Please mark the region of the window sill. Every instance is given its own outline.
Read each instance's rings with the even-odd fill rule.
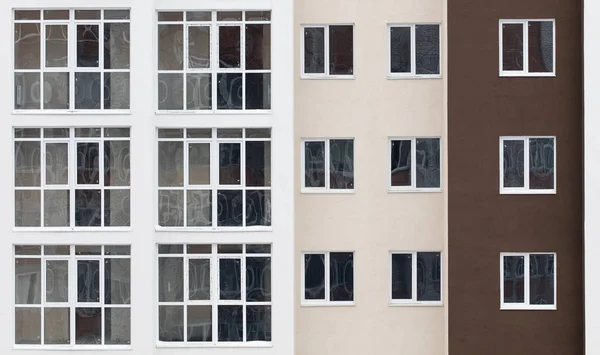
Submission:
[[[393,193],[391,194],[398,193],[439,193],[443,192],[441,188],[389,188],[387,193]]]
[[[197,342],[197,343],[170,342],[160,342],[160,341],[156,343],[156,348],[272,348],[273,346],[271,342],[257,341],[259,342],[230,342],[214,343],[210,342],[204,343]]]
[[[501,305],[500,308],[501,311],[556,311],[557,309],[556,305]]]
[[[442,307],[444,306],[442,301],[401,301],[393,300],[389,302],[389,306],[392,307]]]
[[[29,350],[52,351],[86,351],[130,351],[134,348],[130,345],[13,345],[12,350]]]
[[[501,195],[553,195],[557,194],[555,189],[551,190],[545,190],[539,189],[541,190],[529,189],[501,189],[499,193]]]
[[[302,194],[355,194],[355,190],[353,189],[320,189],[322,188],[316,189],[308,189],[304,188],[300,190]]]
[[[354,75],[310,75],[302,74],[300,78],[303,80],[353,80],[355,79]]]
[[[312,302],[308,301],[302,301],[301,303],[301,307],[352,307],[356,306],[354,301],[348,302],[338,302],[316,301]]]
[[[129,232],[132,230],[131,227],[13,227],[12,232],[42,232],[46,233],[50,232],[115,232]]]
[[[526,77],[530,78],[533,77],[549,77],[551,78],[556,77],[556,73],[534,73],[516,72],[512,72],[500,71],[499,73],[499,77],[521,77],[525,78]]]
[[[267,115],[272,114],[272,110],[243,110],[238,110],[156,110],[154,114],[159,116],[166,115],[235,115],[239,114],[246,115]]]
[[[213,233],[242,232],[272,232],[273,230],[272,226],[248,227],[171,227],[155,226],[155,232],[198,232]]]
[[[131,110],[43,110],[39,109],[25,110],[19,110],[17,109],[12,111],[12,115],[131,115]]]
[[[441,79],[442,75],[441,74],[431,75],[421,75],[405,74],[407,75],[399,74],[390,74],[390,72],[387,76],[388,81],[389,80],[412,80],[437,79]]]

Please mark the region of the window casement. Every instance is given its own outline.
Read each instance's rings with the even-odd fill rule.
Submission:
[[[302,305],[354,305],[354,252],[306,252],[302,254]]]
[[[121,230],[130,226],[130,128],[89,128],[14,128],[14,213],[15,229],[44,230],[88,230],[100,227],[104,230],[116,229]]]
[[[14,112],[81,112],[128,113],[130,108],[130,13],[129,9],[111,10],[87,9],[83,10],[71,9],[53,10],[14,10]]]
[[[389,77],[440,77],[440,24],[401,24],[389,26],[390,52]]]
[[[130,321],[131,317],[131,269],[130,246],[116,245],[16,245],[14,249],[15,303],[15,348],[32,348],[57,349],[74,348],[87,350],[97,348],[129,348],[131,337]]]
[[[500,76],[555,76],[555,23],[554,19],[532,19],[530,20],[500,20],[499,27]]]
[[[441,149],[440,138],[416,137],[408,137],[404,138],[390,138],[390,164],[389,187],[390,191],[416,191],[423,192],[430,191],[435,192],[441,190]]]
[[[158,284],[159,288],[158,319],[159,345],[177,344],[200,345],[221,345],[247,343],[254,345],[268,344],[272,341],[271,321],[272,293],[271,274],[271,244],[159,244],[158,249]]]
[[[268,112],[271,108],[271,11],[158,11],[158,112],[190,112],[201,113],[250,111],[254,113],[261,111]]]
[[[552,310],[556,310],[556,253],[500,253],[500,289],[501,309],[512,310],[510,309]]]
[[[158,129],[158,230],[178,228],[185,230],[231,230],[236,227],[245,230],[269,230],[271,225],[271,128],[230,128],[224,129],[218,128],[196,129]]]
[[[302,192],[354,192],[354,139],[350,138],[332,138],[330,139],[303,139],[302,144]]]
[[[354,56],[353,47],[353,34],[354,26],[350,24],[331,24],[329,25],[305,25],[302,27],[303,31],[302,44],[302,77],[307,78],[315,77],[346,78],[352,78],[354,74],[353,65]]]
[[[441,305],[441,283],[442,275],[441,252],[393,252],[390,254],[391,272],[390,305]]]
[[[538,137],[517,137],[500,137],[500,194],[552,194],[556,193],[556,173],[555,169],[556,159],[556,144],[555,137],[540,136]]]

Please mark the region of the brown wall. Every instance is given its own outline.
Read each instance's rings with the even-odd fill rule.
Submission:
[[[583,354],[582,213],[582,5],[580,0],[506,0],[498,1],[448,0],[448,60],[449,228],[449,355],[516,355],[543,354],[574,355]],[[505,135],[555,135],[557,150],[557,195],[499,195],[499,137]],[[556,18],[556,78],[499,78],[498,25],[499,19],[532,19]],[[499,253],[504,252],[532,252],[537,251],[557,252],[557,311],[500,311]]]

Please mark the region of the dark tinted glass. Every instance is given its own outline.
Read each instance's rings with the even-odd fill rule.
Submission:
[[[503,299],[504,303],[524,303],[524,275],[525,271],[524,256],[504,256],[503,263],[503,272],[504,292]]]
[[[440,164],[440,138],[416,138],[416,186],[419,188],[439,188],[440,186],[441,175]]]
[[[440,253],[434,252],[421,252],[417,254],[417,301],[441,301],[441,264]]]
[[[555,303],[554,296],[554,283],[555,263],[553,254],[534,254],[530,256],[530,304],[543,305],[552,305]]]
[[[330,301],[353,301],[353,253],[330,253]]]
[[[347,26],[329,26],[329,61],[330,75],[353,75],[353,26],[345,25]]]
[[[507,71],[519,71],[523,70],[523,24],[502,24],[502,70]]]
[[[324,32],[324,28],[304,28],[304,73],[310,74],[325,73]]]
[[[395,140],[391,142],[391,186],[411,186],[411,140]]]
[[[354,153],[353,140],[330,140],[330,189],[354,189]]]
[[[411,45],[410,34],[411,30],[410,27],[390,27],[391,68],[390,69],[392,73],[411,73]]]
[[[528,23],[528,47],[529,72],[552,72],[554,65],[554,33],[553,22],[549,21],[532,21]]]
[[[400,300],[407,299],[412,299],[412,254],[392,254],[392,299],[396,299]]]
[[[415,45],[416,59],[415,63],[416,67],[416,74],[423,75],[435,75],[440,73],[440,34],[439,25],[415,25],[416,41]]]
[[[503,187],[524,187],[524,159],[525,155],[524,146],[524,140],[503,140]]]
[[[530,168],[529,175],[529,185],[530,189],[554,189],[554,168],[555,164],[554,159],[554,138],[531,138],[529,141],[529,164]]]
[[[325,258],[324,254],[305,254],[304,259],[304,298],[307,300],[325,300]]]

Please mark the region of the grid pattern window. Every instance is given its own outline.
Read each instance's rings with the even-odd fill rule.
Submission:
[[[130,128],[14,128],[14,138],[15,228],[38,228],[58,230],[83,230],[96,227],[101,227],[117,229],[130,226]]]
[[[271,227],[271,132],[270,128],[242,129],[158,129],[158,228],[172,228],[183,227],[199,229],[228,229],[239,227],[250,229],[263,229]]]
[[[554,76],[555,72],[555,22],[552,18],[548,20],[500,20],[499,26],[500,62],[500,76]]]
[[[339,252],[307,253],[303,253],[302,283],[303,287],[302,300],[303,305],[326,304],[354,304],[354,252]]]
[[[260,343],[271,342],[271,294],[272,290],[271,277],[271,244],[189,244],[185,245],[158,245],[159,274],[158,278],[159,292],[159,342],[193,344]]]
[[[271,110],[271,11],[188,11],[168,12],[158,11],[158,110],[169,112],[198,112]]]
[[[50,10],[14,10],[14,108],[16,112],[36,110],[57,112],[87,112],[92,111],[129,112],[130,106],[130,10],[97,10],[54,9]]]
[[[354,74],[353,67],[353,60],[354,56],[353,51],[353,25],[304,25],[303,30],[304,35],[303,40],[302,73],[304,77],[322,77],[326,76],[335,77],[350,77]]]
[[[14,250],[15,280],[15,345],[25,347],[36,346],[46,348],[75,348],[88,349],[95,346],[128,347],[131,339],[130,318],[131,263],[129,246],[33,245],[16,245]]]
[[[441,187],[441,149],[440,138],[424,138],[394,138],[390,140],[390,173],[389,178],[391,191],[439,191]]]
[[[501,301],[501,309],[529,309],[552,310],[556,309],[556,253],[501,253],[500,257]]]
[[[306,192],[339,191],[337,192],[354,191],[354,139],[341,139],[307,139],[303,140],[302,157],[302,190]]]
[[[390,25],[389,29],[390,41],[390,74],[397,77],[408,76],[440,76],[440,24],[408,24],[406,25]]]
[[[402,252],[402,253],[391,253],[391,304],[425,304],[432,305],[441,304],[441,281],[442,277],[441,256],[441,252]]]
[[[556,174],[555,170],[556,156],[556,143],[554,137],[500,137],[500,193],[507,194],[519,194],[524,193],[539,194],[556,193]]]

